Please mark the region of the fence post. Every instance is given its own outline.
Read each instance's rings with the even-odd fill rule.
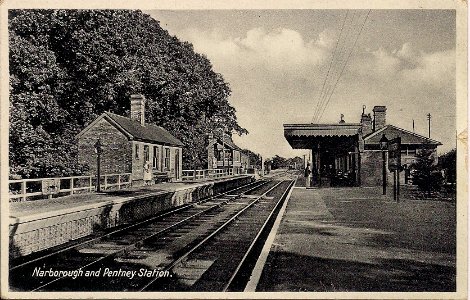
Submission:
[[[71,177],[70,182],[70,186],[71,192],[70,190],[70,195],[73,195],[74,193],[74,179],[75,178]]]
[[[89,178],[89,191],[92,192],[93,192],[93,186],[92,179],[93,175],[90,175]]]
[[[121,174],[118,174],[118,190],[122,189],[121,188]]]
[[[104,178],[104,190],[107,190],[107,176],[105,173]]]
[[[26,201],[26,191],[27,193],[26,185],[26,181],[22,181],[21,184],[21,185],[22,201]]]

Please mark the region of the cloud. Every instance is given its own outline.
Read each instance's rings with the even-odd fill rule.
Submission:
[[[366,77],[378,81],[386,81],[392,85],[407,86],[414,89],[432,88],[436,89],[449,88],[453,87],[455,83],[455,50],[448,50],[429,53],[415,49],[411,43],[404,43],[400,49],[388,51],[383,48],[379,48],[373,51],[369,49],[357,60],[353,64],[351,70],[361,76]]]
[[[455,59],[456,59],[454,50],[449,50],[434,53],[423,53],[417,57],[417,64],[415,68],[402,70],[400,76],[405,80],[412,84],[420,86],[422,84],[426,84],[438,89],[455,85]]]
[[[263,28],[252,28],[240,36],[230,36],[214,30],[210,32],[193,29],[186,29],[178,33],[178,37],[191,42],[197,52],[205,54],[213,63],[215,71],[221,73],[230,84],[232,91],[230,101],[237,111],[237,115],[240,125],[248,129],[250,135],[235,139],[235,143],[267,156],[278,154],[284,156],[299,155],[288,145],[283,136],[282,123],[310,122],[312,117],[339,33],[331,30],[326,30],[309,40],[297,31],[286,28],[279,28],[269,31]],[[362,105],[366,104],[369,110],[375,105],[387,105],[389,114],[387,118],[394,125],[410,129],[412,119],[415,119],[417,128],[425,128],[425,113],[432,112],[438,122],[437,112],[443,115],[451,115],[455,105],[455,50],[427,52],[415,47],[411,42],[391,50],[378,43],[373,49],[356,47],[321,122],[336,122],[339,118],[340,113],[344,113],[348,122],[358,122]],[[448,144],[447,134],[448,130],[436,123],[435,138]],[[446,99],[446,106],[442,108],[442,99]]]
[[[331,32],[322,32],[316,40],[305,41],[301,34],[294,30],[283,28],[279,28],[271,31],[267,31],[262,28],[254,28],[245,33],[245,37],[225,37],[217,32],[206,32],[193,29],[187,30],[180,35],[182,38],[192,42],[196,51],[204,53],[214,62],[214,65],[232,70],[237,69],[249,70],[263,68],[261,69],[277,72],[298,73],[305,69],[317,66],[322,65],[330,53],[330,48],[333,43]]]

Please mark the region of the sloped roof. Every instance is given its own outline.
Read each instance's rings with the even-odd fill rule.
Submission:
[[[231,139],[232,138],[226,137],[222,143],[222,140],[218,138],[216,138],[217,142],[221,144],[225,144],[225,146],[231,149],[241,151],[242,149],[235,144],[234,143]]]
[[[284,124],[284,136],[287,137],[297,136],[298,137],[306,137],[329,136],[349,136],[356,135],[361,127],[361,125],[357,123],[326,124],[312,124]]]
[[[137,140],[173,146],[183,146],[184,144],[170,133],[162,127],[151,124],[147,124],[143,126],[137,121],[132,120],[129,118],[111,113],[109,112],[105,112],[89,125],[78,134],[77,137],[78,138],[90,128],[98,121],[103,118],[107,120],[118,129],[128,136],[130,138]]]
[[[378,144],[383,134],[389,139],[395,138],[400,135],[402,144],[412,144],[419,145],[425,142],[429,143],[433,145],[443,145],[438,141],[434,140],[413,132],[391,125],[387,125],[382,128],[365,136],[363,141],[367,144]]]

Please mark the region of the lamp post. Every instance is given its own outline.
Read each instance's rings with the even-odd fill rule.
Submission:
[[[222,166],[225,173],[225,132],[222,128]]]
[[[388,140],[385,135],[384,133],[382,136],[382,137],[379,142],[380,146],[380,148],[382,151],[382,163],[383,161],[382,170],[382,179],[383,195],[386,195],[386,158],[385,151],[387,150],[388,146]]]
[[[222,132],[222,169],[225,174],[225,139],[226,125],[224,124],[219,124],[223,122],[223,120],[221,117],[215,116],[214,121],[215,121],[217,125],[217,129],[219,129],[220,128]],[[222,127],[219,127],[219,125],[222,125]]]
[[[94,146],[95,148],[95,152],[97,155],[97,192],[101,192],[100,181],[100,158],[102,151],[103,153],[102,144],[100,138],[98,138],[98,139]]]

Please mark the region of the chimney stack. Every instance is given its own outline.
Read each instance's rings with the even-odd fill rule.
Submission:
[[[361,123],[363,137],[370,133],[373,132],[372,119],[370,113],[368,114],[363,113],[362,112],[360,124]]]
[[[374,106],[373,110],[374,118],[374,131],[378,130],[382,128],[386,125],[386,110],[387,110],[386,106]]]
[[[131,95],[131,117],[130,115],[131,120],[138,121],[143,126],[145,126],[145,102],[146,100],[144,96],[140,94],[133,94],[135,95]]]

